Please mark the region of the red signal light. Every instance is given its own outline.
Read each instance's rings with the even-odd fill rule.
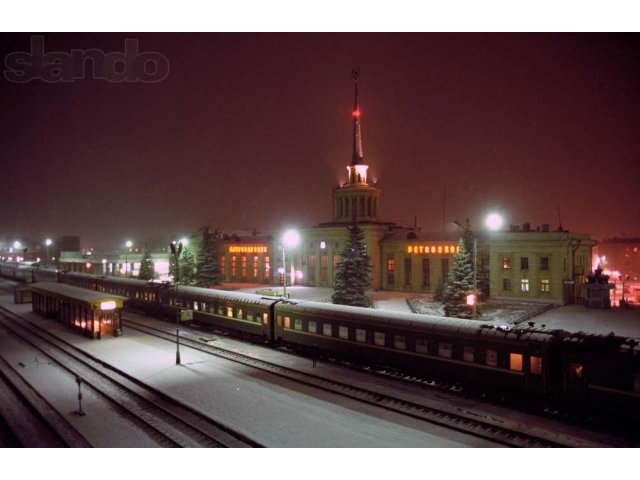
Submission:
[[[359,118],[360,116],[360,110],[358,109],[353,111],[353,115],[354,117]]]

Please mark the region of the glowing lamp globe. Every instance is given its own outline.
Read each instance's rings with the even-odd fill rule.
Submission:
[[[501,215],[496,213],[490,213],[486,218],[485,223],[487,227],[491,230],[495,231],[500,229],[502,227],[503,223],[503,219]]]

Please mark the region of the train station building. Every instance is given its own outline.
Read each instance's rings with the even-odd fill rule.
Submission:
[[[356,224],[363,232],[367,251],[371,259],[371,281],[373,290],[432,293],[446,280],[449,271],[453,266],[461,232],[422,233],[416,226],[401,226],[380,216],[382,190],[371,179],[364,156],[360,110],[358,96],[358,77],[354,74],[355,98],[352,115],[353,145],[351,160],[346,166],[346,180],[332,189],[333,210],[328,221],[299,230],[300,241],[297,246],[284,248],[280,231],[266,233],[221,231],[219,241],[219,263],[224,282],[281,285],[286,271],[287,283],[323,287],[333,287],[340,252],[350,236],[347,227]],[[552,231],[548,225],[535,227],[525,224],[511,227],[506,231],[475,232],[477,243],[477,279],[493,298],[561,304],[583,302],[585,292],[582,286],[592,269],[592,250],[596,243],[588,234],[568,232],[560,227]],[[143,256],[139,249],[107,257],[63,254],[60,259],[61,269],[94,273],[136,276]],[[153,254],[157,272],[162,276],[168,276],[170,252]],[[193,236],[189,244],[197,248],[197,237]]]

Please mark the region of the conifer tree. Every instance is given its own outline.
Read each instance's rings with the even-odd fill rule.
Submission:
[[[371,260],[369,255],[367,254],[363,231],[354,223],[351,227],[347,227],[349,232],[349,239],[340,254],[340,258],[337,263],[336,268],[336,275],[334,287],[335,292],[332,296],[332,300],[334,304],[339,304],[366,307],[371,306],[371,299],[365,295],[366,290],[370,288],[371,284],[370,274],[371,268]]]
[[[467,243],[464,236],[459,242],[459,252],[455,255],[453,268],[449,273],[443,294],[443,307],[445,316],[449,317],[466,318],[472,318],[472,306],[467,305],[467,295],[473,292],[473,262],[472,253],[467,248]],[[470,244],[473,245],[473,239]]]
[[[191,248],[187,245],[184,245],[182,253],[179,259],[179,264],[180,270],[179,283],[182,285],[193,285],[195,282],[196,270],[196,264],[195,257]]]
[[[196,269],[196,277],[195,282],[196,286],[208,288],[221,284],[221,277],[218,259],[218,232],[210,232],[209,227],[203,227],[201,230],[200,244],[197,256]]]
[[[143,280],[152,280],[155,276],[155,268],[150,249],[148,244],[146,242],[144,245],[143,256],[140,267],[139,274],[139,278]]]

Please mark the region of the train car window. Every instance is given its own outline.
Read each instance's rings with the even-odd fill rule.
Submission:
[[[313,333],[317,333],[317,326],[316,321],[308,321],[308,332]]]
[[[452,344],[447,342],[439,342],[438,345],[438,356],[446,358],[452,358]]]
[[[253,322],[254,321],[254,317],[252,313],[247,313],[246,319],[249,321]]]
[[[267,313],[263,313],[263,317],[262,322],[264,325],[268,325],[269,319],[269,318]]]
[[[633,388],[635,392],[640,392],[640,372],[636,372],[635,374],[634,372],[634,377]]]
[[[356,329],[356,341],[362,343],[366,343],[366,330],[364,329]]]
[[[226,316],[229,317],[233,317],[233,307],[227,307],[227,311]]]
[[[303,324],[302,319],[297,319],[299,318],[295,319],[294,320],[294,329],[300,331],[302,331],[303,327]]]
[[[394,347],[397,349],[402,350],[406,350],[406,340],[405,336],[399,335],[394,335]]]
[[[519,372],[523,371],[523,356],[522,354],[514,353],[510,353],[509,361],[510,369],[510,370],[515,371],[519,371]]]
[[[494,367],[498,365],[498,354],[496,350],[491,349],[487,349],[486,352],[486,356],[485,361],[486,365],[490,366],[494,366]]]
[[[475,360],[475,350],[473,346],[464,346],[463,349],[463,361],[473,363]]]
[[[328,336],[332,336],[332,325],[328,323],[324,323],[323,326],[323,335]]]
[[[224,315],[224,311],[223,307],[219,307],[218,310],[218,315]]]
[[[385,346],[385,333],[383,332],[374,332],[374,344],[378,346]]]
[[[291,327],[291,318],[289,317],[284,317],[284,328],[290,329]]]
[[[243,310],[240,308],[238,308],[237,311],[237,315],[236,315],[238,319],[243,319]]]
[[[339,326],[339,338],[348,340],[349,336],[349,331],[348,327],[344,326]]]
[[[415,351],[418,353],[423,353],[427,354],[428,352],[428,343],[427,339],[420,338],[416,338]]]
[[[198,311],[199,309],[199,303],[196,301],[194,301],[193,310]]]
[[[583,376],[583,365],[578,363],[570,363],[569,366],[569,374],[570,378],[575,379],[582,378]]]
[[[276,325],[279,327],[283,326],[282,325],[282,316],[278,316],[280,315],[276,316]]]
[[[542,358],[537,356],[531,356],[530,359],[530,373],[538,375],[542,374]]]

